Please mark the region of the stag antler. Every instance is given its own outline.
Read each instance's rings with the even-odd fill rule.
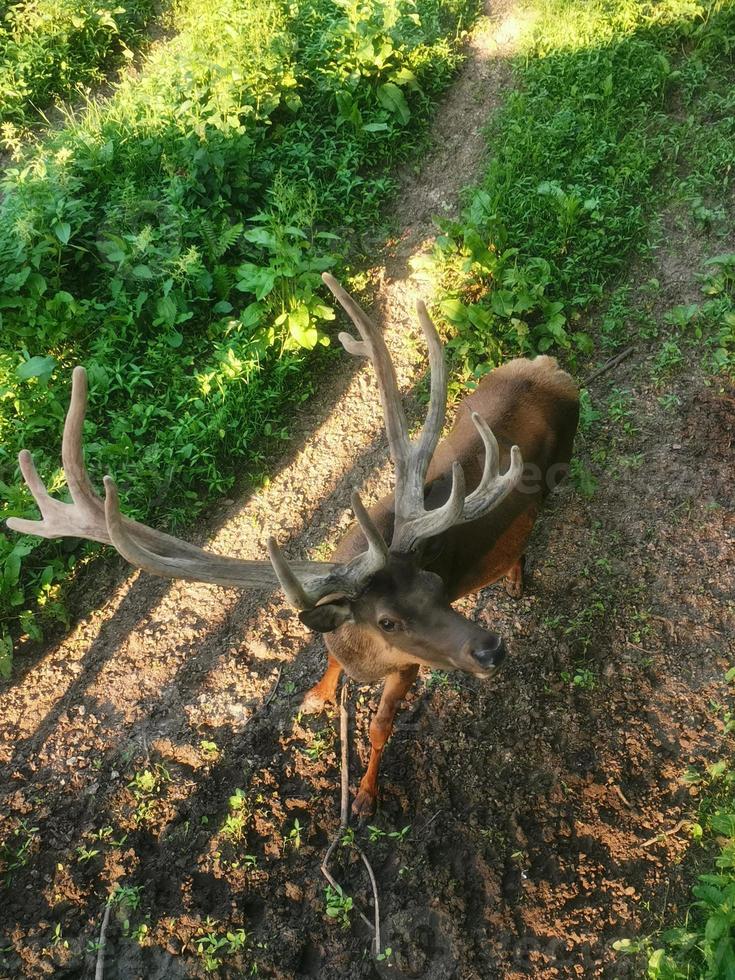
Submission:
[[[84,465],[82,435],[88,396],[87,376],[82,366],[73,370],[71,400],[65,423],[62,444],[62,463],[72,502],[66,503],[50,496],[37,471],[30,453],[25,449],[18,455],[21,472],[41,512],[41,521],[9,518],[6,525],[14,531],[49,538],[74,536],[112,545],[131,564],[156,575],[251,589],[272,589],[280,583],[289,601],[299,610],[312,608],[324,596],[331,593],[356,594],[365,579],[384,565],[387,558],[387,546],[365,511],[357,494],[353,495],[353,507],[368,543],[368,549],[344,565],[320,562],[292,562],[289,567],[273,537],[267,542],[272,562],[244,560],[218,555],[123,516],[120,511],[117,488],[110,477],[104,477],[105,500],[95,492]]]
[[[390,451],[395,469],[395,522],[390,551],[405,552],[414,549],[421,540],[440,534],[455,524],[473,521],[489,512],[516,486],[522,476],[523,466],[520,448],[512,446],[509,470],[500,475],[497,442],[488,424],[475,412],[471,415],[485,448],[485,460],[482,478],[476,489],[466,498],[464,475],[459,463],[453,463],[451,492],[445,504],[434,510],[425,510],[424,489],[427,471],[444,425],[447,390],[446,365],[441,341],[422,301],[417,299],[417,314],[428,345],[431,376],[430,401],[426,420],[416,441],[411,441],[392,362],[381,332],[370,318],[332,276],[324,272],[323,280],[355,325],[362,339],[358,341],[348,334],[340,333],[339,338],[345,349],[353,355],[369,357],[375,370],[382,402]]]

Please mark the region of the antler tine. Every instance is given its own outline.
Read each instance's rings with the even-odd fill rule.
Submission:
[[[452,468],[452,485],[449,497],[443,505],[433,510],[424,510],[405,521],[398,528],[392,544],[393,549],[404,552],[413,550],[420,541],[436,536],[461,521],[465,497],[465,479],[463,470],[459,462],[454,462]]]
[[[368,544],[368,551],[376,560],[380,559],[383,565],[389,557],[389,550],[380,532],[370,517],[362,502],[358,492],[354,491],[351,496],[351,502],[353,511]]]
[[[270,560],[281,587],[288,600],[294,608],[300,611],[312,608],[316,604],[316,600],[308,594],[285,558],[275,537],[268,537],[267,544]]]
[[[367,356],[371,359],[377,378],[390,450],[394,464],[398,467],[404,466],[411,449],[405,412],[402,405],[394,367],[380,331],[371,319],[336,279],[327,273],[322,273],[323,280],[354,324],[362,338],[362,342],[357,341],[348,334],[340,332],[339,339],[346,351],[354,356]]]
[[[382,334],[370,318],[333,277],[325,273],[322,278],[358,329],[363,341],[359,342],[346,333],[338,335],[348,353],[370,356],[375,370],[384,411],[387,435],[395,468],[395,520],[391,551],[408,551],[415,547],[419,540],[440,533],[461,517],[465,490],[464,477],[459,465],[453,466],[453,480],[449,499],[441,508],[428,512],[424,508],[424,488],[427,471],[443,428],[446,410],[447,374],[443,348],[436,329],[422,301],[417,301],[417,313],[428,347],[431,378],[430,404],[419,438],[413,443],[409,437],[405,413],[401,402],[394,368]]]
[[[427,311],[425,304],[421,299],[416,301],[417,314],[428,346],[431,384],[429,408],[419,441],[423,454],[426,458],[427,470],[443,428],[446,414],[447,386],[447,371],[443,347],[437,330]]]
[[[356,596],[370,576],[385,566],[389,553],[381,534],[369,516],[357,492],[353,492],[351,500],[354,513],[368,543],[368,549],[343,565],[334,565],[331,572],[311,581],[302,582],[283,554],[275,538],[268,538],[268,548],[271,562],[284,592],[293,606],[300,610],[313,608],[323,596],[334,593]]]
[[[500,503],[517,485],[522,476],[524,465],[519,446],[512,446],[509,468],[502,476],[499,471],[499,453],[497,441],[488,423],[478,413],[472,412],[472,420],[483,442],[485,453],[485,459],[482,477],[476,489],[466,498],[461,519],[462,524],[478,519]]]
[[[19,466],[23,477],[41,513],[41,521],[10,518],[7,522],[8,527],[18,532],[49,538],[65,536],[79,536],[109,545],[110,541],[105,522],[104,504],[92,487],[84,466],[82,446],[82,434],[87,402],[87,381],[85,369],[78,367],[73,371],[71,402],[65,421],[62,445],[62,461],[65,475],[72,499],[71,505],[55,499],[50,496],[35,467],[31,454],[25,449],[19,455]]]
[[[83,427],[87,409],[88,395],[88,383],[86,370],[78,365],[72,371],[72,389],[70,405],[65,421],[62,442],[62,466],[72,498],[76,504],[89,507],[93,513],[104,519],[104,503],[94,490],[85,467],[83,455]]]

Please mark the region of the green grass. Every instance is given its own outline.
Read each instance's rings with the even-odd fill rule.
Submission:
[[[122,58],[133,56],[128,45],[135,43],[155,9],[152,0],[125,0],[124,4],[99,0],[31,0],[12,5],[0,13],[0,132],[6,142],[13,144],[17,137],[15,126],[24,126],[35,120],[38,112],[55,99],[62,99],[104,79],[104,71]]]
[[[726,216],[717,202],[728,189],[735,155],[732,52],[735,45],[735,8],[731,2],[691,3],[687,0],[667,0],[658,4],[619,0],[607,3],[551,0],[528,5],[533,16],[516,69],[517,88],[488,127],[491,160],[481,183],[469,193],[461,221],[445,223],[438,262],[447,294],[439,306],[456,333],[452,344],[462,377],[470,380],[504,358],[522,352],[564,348],[570,358],[594,351],[593,338],[582,327],[584,313],[593,308],[635,255],[645,255],[649,248],[649,228],[655,205],[676,198],[696,219],[716,226]]]
[[[31,448],[52,491],[63,490],[58,447],[72,364],[84,362],[91,381],[90,418],[86,431],[87,459],[94,478],[111,471],[121,483],[126,511],[178,527],[231,485],[237,473],[259,479],[264,438],[287,438],[288,405],[309,395],[309,352],[326,340],[323,328],[332,315],[318,274],[358,256],[359,234],[374,231],[394,182],[391,169],[419,148],[437,94],[447,85],[458,62],[456,36],[474,14],[473,0],[378,0],[337,5],[330,0],[283,5],[273,0],[226,0],[176,7],[177,36],[150,56],[140,78],[124,80],[108,103],[95,106],[38,146],[28,148],[3,182],[0,210],[0,316],[0,488],[5,498],[1,516],[35,514],[29,496],[19,486],[15,456],[22,445]],[[44,618],[64,618],[57,592],[79,553],[45,541],[0,535],[0,611],[5,673],[13,638],[40,636]]]

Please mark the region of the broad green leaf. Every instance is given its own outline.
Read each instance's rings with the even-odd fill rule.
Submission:
[[[67,222],[56,222],[53,227],[54,232],[59,241],[63,244],[67,244],[70,238],[71,232],[71,225]]]
[[[399,87],[393,83],[389,82],[379,86],[377,93],[379,101],[383,107],[398,117],[403,124],[407,123],[410,118],[411,113],[403,93]]]
[[[318,341],[318,331],[310,322],[309,310],[304,306],[300,306],[288,315],[288,325],[290,335],[299,346],[309,350],[314,348]]]
[[[57,363],[53,357],[49,356],[34,356],[16,368],[16,374],[19,379],[24,380],[28,380],[32,378],[38,378],[44,381],[48,380],[53,372]]]
[[[274,251],[276,246],[274,235],[264,228],[260,228],[256,227],[244,232],[242,237],[247,241],[264,247]]]

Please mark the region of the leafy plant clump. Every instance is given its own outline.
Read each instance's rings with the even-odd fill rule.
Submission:
[[[436,95],[446,86],[458,61],[456,37],[475,13],[474,0],[374,0],[336,5],[331,0],[283,5],[272,0],[233,0],[203,4],[183,1],[175,10],[177,36],[151,53],[139,77],[123,79],[113,96],[38,144],[25,147],[3,181],[0,208],[0,316],[0,489],[5,499],[1,516],[36,514],[27,492],[19,487],[15,455],[23,445],[31,449],[51,492],[63,491],[58,444],[73,364],[85,363],[90,381],[90,415],[85,432],[88,468],[96,481],[109,470],[121,484],[127,513],[179,526],[232,484],[236,472],[258,480],[265,438],[287,438],[287,406],[309,395],[308,352],[328,342],[324,327],[334,315],[321,287],[320,272],[342,268],[359,247],[361,233],[372,230],[393,184],[389,168],[418,149]],[[65,616],[59,590],[82,551],[28,538],[0,534],[0,670],[8,672],[13,640],[39,637],[45,620]]]
[[[562,348],[571,356],[592,351],[593,339],[580,328],[581,313],[602,298],[604,288],[623,270],[631,255],[648,250],[651,204],[675,196],[703,220],[716,221],[724,215],[707,197],[721,193],[735,160],[732,103],[732,37],[735,30],[735,6],[731,3],[670,0],[654,5],[630,0],[581,4],[566,0],[533,3],[521,61],[516,64],[517,87],[487,131],[493,155],[481,184],[469,193],[461,221],[444,223],[438,263],[447,294],[439,306],[456,334],[451,343],[463,380],[475,379],[507,356]],[[708,150],[702,148],[701,133],[705,133]]]
[[[109,66],[114,57],[133,57],[129,45],[134,43],[154,11],[152,0],[126,0],[125,4],[101,0],[36,0],[32,2],[11,4],[3,10],[0,22],[0,113],[3,139],[11,142],[16,136],[15,127],[24,126],[35,120],[38,112],[54,99],[65,98],[89,85],[104,80],[103,69]]]

